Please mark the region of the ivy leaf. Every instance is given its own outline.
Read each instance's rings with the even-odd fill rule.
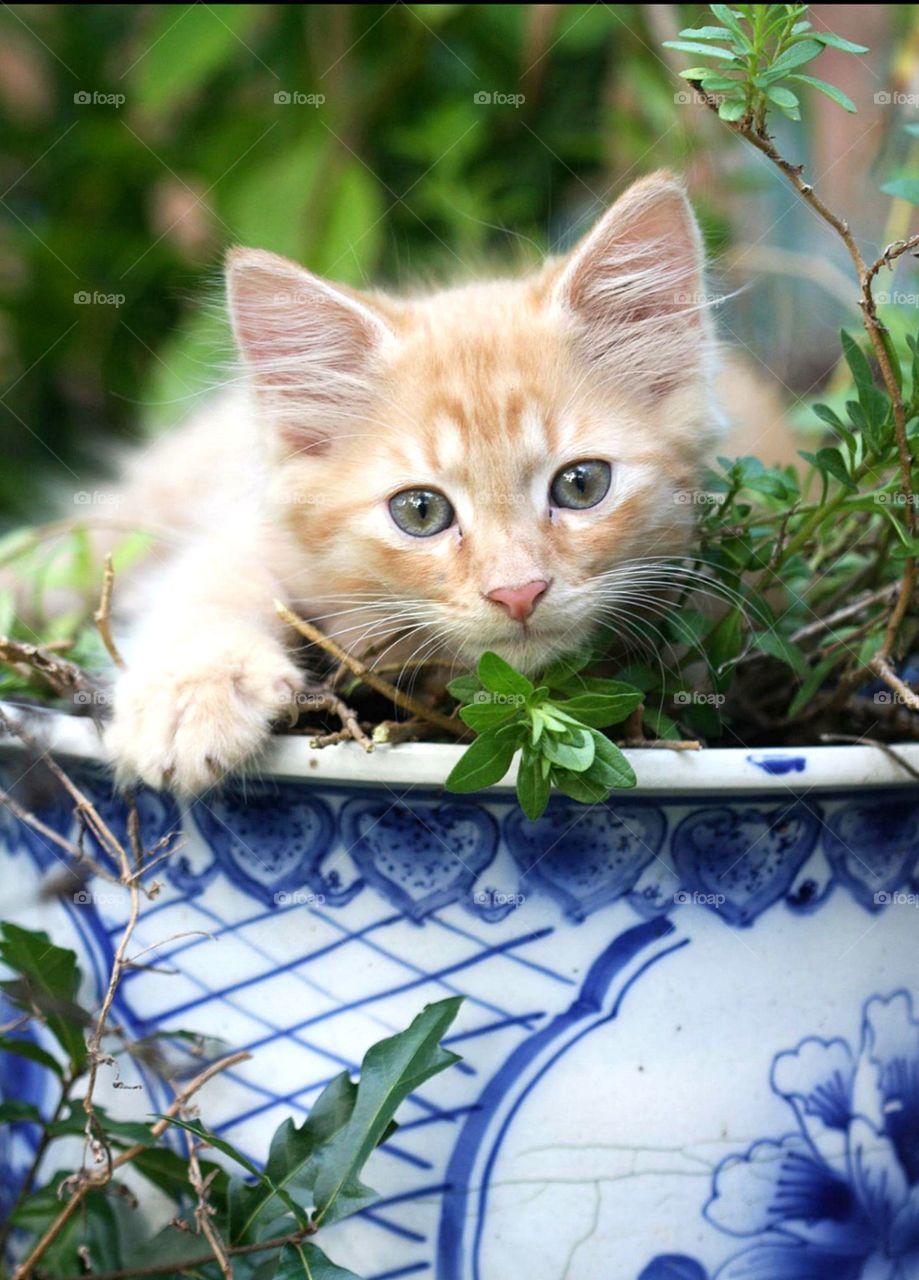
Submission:
[[[33,1062],[50,1070],[61,1079],[64,1073],[62,1065],[49,1053],[29,1039],[9,1036],[0,1036],[0,1053],[8,1053]]]
[[[33,1123],[41,1125],[44,1121],[42,1114],[35,1104],[16,1099],[8,1099],[0,1103],[0,1123],[6,1124]]]
[[[494,652],[486,651],[480,659],[478,666],[478,677],[485,689],[495,694],[514,695],[525,699],[534,692],[534,686],[528,678],[516,671],[507,662]]]
[[[279,1257],[277,1268],[273,1274],[274,1280],[360,1280],[354,1273],[335,1264],[313,1243],[302,1243],[284,1245]]]
[[[77,1004],[80,975],[75,952],[53,945],[45,932],[33,932],[8,922],[0,925],[0,958],[18,977],[0,984],[13,1004],[26,1012],[37,1010],[69,1059],[72,1071],[78,1074],[85,1068],[87,1057],[84,1029],[91,1021],[89,1014]]]
[[[500,728],[493,728],[481,734],[469,745],[448,776],[444,784],[447,791],[462,794],[472,792],[498,783],[508,771],[519,744],[511,735],[503,735]]]
[[[462,997],[452,997],[427,1006],[404,1031],[372,1046],[363,1059],[354,1107],[347,1124],[322,1149],[318,1157],[315,1190],[314,1223],[330,1224],[372,1203],[378,1196],[360,1181],[359,1175],[368,1158],[383,1136],[403,1100],[429,1078],[459,1061],[458,1055],[442,1048],[440,1042],[457,1015]]]
[[[272,1188],[285,1192],[306,1212],[312,1208],[313,1186],[317,1169],[317,1155],[323,1144],[328,1143],[348,1122],[353,1112],[357,1094],[357,1085],[351,1079],[347,1071],[343,1071],[326,1086],[314,1103],[307,1118],[298,1129],[290,1117],[274,1132],[264,1172],[268,1180],[252,1185],[233,1180],[230,1189],[230,1241],[234,1244],[245,1242],[258,1218],[270,1219],[283,1213],[285,1203]]]

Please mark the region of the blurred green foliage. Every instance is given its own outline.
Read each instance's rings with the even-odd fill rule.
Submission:
[[[654,167],[695,168],[694,192],[714,248],[725,244],[730,218],[724,198],[727,187],[773,180],[732,153],[730,141],[703,109],[685,104],[685,88],[660,43],[698,15],[694,5],[111,5],[3,5],[0,16],[0,520],[36,520],[54,506],[55,489],[82,488],[111,441],[138,435],[144,424],[175,421],[211,384],[229,350],[218,302],[222,253],[232,242],[268,247],[344,282],[399,284],[515,262],[550,247],[564,246],[622,184]],[[713,155],[732,157],[730,183],[707,181]],[[915,20],[915,6],[881,6],[904,33]],[[765,225],[780,219],[761,201]],[[773,331],[757,314],[758,332]]]
[[[653,42],[640,6],[384,5],[92,5],[4,6],[0,19],[0,108],[4,138],[0,178],[0,386],[2,395],[0,510],[34,519],[37,477],[74,486],[64,465],[84,474],[98,440],[135,433],[141,418],[176,419],[208,384],[227,343],[215,301],[222,251],[234,241],[272,249],[346,283],[396,282],[468,271],[497,256],[503,262],[565,240],[609,195],[610,186],[653,146],[653,164],[685,164],[693,115],[674,101],[674,79],[645,45]]]

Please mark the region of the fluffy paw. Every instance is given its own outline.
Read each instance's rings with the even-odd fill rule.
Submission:
[[[209,654],[206,661],[187,655],[185,663],[164,663],[160,669],[130,669],[116,684],[114,716],[105,740],[121,783],[141,781],[154,788],[168,788],[189,796],[203,791],[246,762],[265,743],[272,723],[290,712],[302,683],[302,674],[279,647],[272,645],[250,646],[243,652]]]

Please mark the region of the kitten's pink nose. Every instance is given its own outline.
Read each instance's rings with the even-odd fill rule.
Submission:
[[[499,588],[487,593],[487,598],[505,607],[510,615],[515,621],[524,622],[532,613],[536,603],[548,588],[548,582],[541,580],[535,580],[520,586]]]

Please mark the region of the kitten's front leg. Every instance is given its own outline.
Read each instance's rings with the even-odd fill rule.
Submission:
[[[289,715],[303,678],[285,648],[283,631],[272,612],[273,584],[259,571],[247,578],[244,567],[237,565],[232,576],[209,562],[210,578],[181,571],[163,580],[148,611],[126,643],[128,669],[116,680],[113,717],[106,740],[120,782],[141,781],[154,788],[170,788],[188,796],[209,788],[248,761],[266,744],[272,723]],[[199,585],[194,594],[188,591],[190,577]]]

